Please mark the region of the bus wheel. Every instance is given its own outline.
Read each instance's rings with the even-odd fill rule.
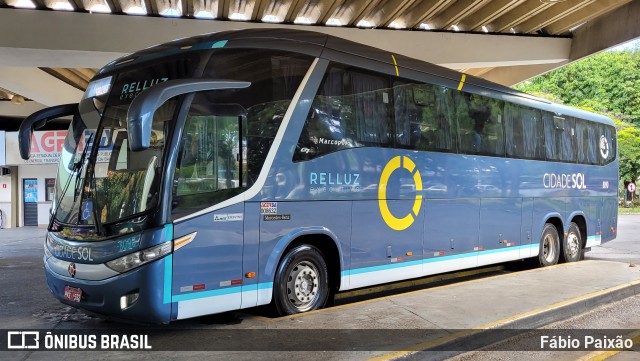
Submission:
[[[322,254],[316,247],[308,245],[300,245],[290,250],[283,258],[276,274],[276,284],[274,290],[274,301],[277,312],[281,315],[288,315],[322,308],[327,300],[329,291],[327,267]]]
[[[568,234],[565,238],[563,245],[563,258],[565,262],[574,262],[579,261],[582,257],[582,243],[581,234],[579,228],[576,223],[570,223]]]
[[[542,237],[540,246],[539,259],[540,265],[544,267],[553,265],[557,264],[559,259],[560,249],[560,241],[558,233],[554,225],[547,223],[544,228],[542,233]]]

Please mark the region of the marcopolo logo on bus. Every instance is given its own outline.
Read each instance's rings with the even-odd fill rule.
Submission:
[[[599,148],[601,157],[606,160],[609,156],[609,144],[607,139],[605,135],[601,135],[599,143]]]

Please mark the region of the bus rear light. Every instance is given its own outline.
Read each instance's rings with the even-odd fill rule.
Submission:
[[[246,278],[254,278],[256,275],[256,273],[254,272],[247,272],[245,275]]]
[[[127,309],[137,302],[140,293],[136,292],[135,293],[131,293],[123,296],[120,299],[120,304],[121,310]]]
[[[162,244],[140,251],[132,253],[106,263],[108,267],[118,272],[123,273],[169,254],[172,250],[172,241],[168,241]]]

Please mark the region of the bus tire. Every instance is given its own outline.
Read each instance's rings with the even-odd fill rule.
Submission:
[[[547,223],[544,227],[542,234],[538,259],[541,266],[544,267],[553,265],[557,264],[559,259],[561,247],[560,246],[560,238],[556,228],[553,224]]]
[[[322,254],[316,247],[307,244],[294,247],[283,258],[278,268],[275,279],[274,296],[274,302],[276,310],[280,315],[288,315],[310,311],[324,307],[329,293],[328,272],[326,264]]]
[[[583,255],[582,238],[580,230],[576,223],[572,222],[571,221],[567,235],[564,239],[563,243],[563,247],[562,258],[565,262],[575,262],[581,260]]]

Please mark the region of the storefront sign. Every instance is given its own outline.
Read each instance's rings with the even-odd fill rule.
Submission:
[[[32,136],[30,157],[29,160],[24,160],[19,156],[18,137],[18,132],[10,132],[6,133],[6,165],[36,164],[50,164],[57,163],[62,149],[67,131],[35,131]]]

